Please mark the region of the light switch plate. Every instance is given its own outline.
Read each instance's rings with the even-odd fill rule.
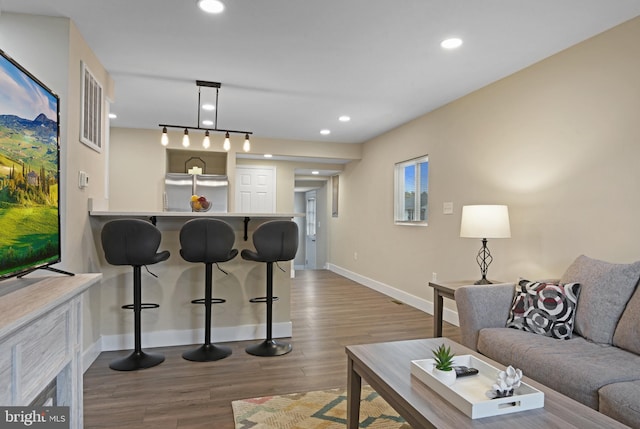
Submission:
[[[89,178],[86,172],[82,171],[79,171],[78,180],[78,185],[80,189],[83,189],[87,187],[88,185]]]
[[[443,205],[443,214],[448,215],[453,214],[453,202],[444,202]]]

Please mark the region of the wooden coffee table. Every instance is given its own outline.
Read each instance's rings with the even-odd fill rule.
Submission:
[[[349,429],[358,429],[362,378],[404,418],[414,429],[431,428],[492,428],[568,428],[592,429],[611,428],[625,428],[628,427],[576,401],[526,377],[523,381],[545,393],[545,404],[544,408],[479,419],[471,419],[417,379],[411,375],[410,366],[411,360],[431,358],[433,350],[443,343],[449,346],[457,354],[471,354],[479,357],[497,368],[504,368],[504,366],[446,338],[425,339],[349,346],[345,348],[348,358],[348,401],[347,416]]]

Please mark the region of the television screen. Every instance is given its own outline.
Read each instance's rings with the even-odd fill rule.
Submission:
[[[0,49],[0,279],[23,274],[39,268],[43,268],[60,261],[59,174],[59,97]]]

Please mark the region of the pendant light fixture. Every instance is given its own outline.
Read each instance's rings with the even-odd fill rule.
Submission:
[[[188,146],[189,148],[190,143],[188,131],[188,129],[185,129],[184,132],[182,143],[183,147],[187,148]]]
[[[245,134],[245,140],[243,146],[244,153],[245,152],[249,152],[250,150],[250,146],[249,135],[247,134]]]
[[[184,129],[182,144],[185,148],[190,147],[189,130],[203,130],[205,133],[202,144],[205,149],[209,148],[211,144],[210,137],[210,132],[216,132],[225,133],[225,137],[223,147],[224,151],[229,151],[231,147],[230,134],[245,134],[245,140],[243,145],[243,149],[246,153],[250,151],[250,144],[249,135],[253,133],[251,131],[220,129],[217,124],[218,110],[218,104],[219,90],[222,85],[218,82],[214,82],[197,80],[196,85],[198,88],[198,101],[197,126],[174,125],[166,124],[159,124],[162,129],[161,144],[166,147],[169,142],[167,128],[175,128]],[[208,87],[216,89],[215,102],[215,116],[213,124],[213,128],[205,127],[200,127],[201,91],[201,87]]]
[[[230,149],[230,137],[229,132],[227,132],[224,139],[223,148],[225,151],[229,151]]]
[[[169,142],[168,136],[167,133],[167,128],[165,127],[163,127],[161,140],[161,144],[164,146],[167,146]]]

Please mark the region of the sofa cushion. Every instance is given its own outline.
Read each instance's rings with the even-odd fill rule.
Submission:
[[[603,387],[599,390],[600,412],[631,427],[640,428],[640,401],[637,399],[640,398],[640,381],[614,383]]]
[[[522,370],[525,375],[594,409],[598,410],[598,390],[603,386],[617,382],[637,380],[640,373],[640,356],[612,346],[594,343],[576,335],[571,340],[561,340],[508,328],[486,328],[479,331],[478,352],[505,365],[511,365]]]
[[[515,287],[514,297],[509,317],[505,327],[518,329],[559,339],[570,339],[572,335],[575,311],[580,287],[580,283],[557,284],[542,282],[533,282],[521,279]]]
[[[640,288],[637,288],[635,292],[629,301],[619,321],[614,334],[613,341],[613,345],[617,346],[634,353],[640,354],[640,336],[639,332],[640,324]]]
[[[580,298],[576,312],[574,332],[597,343],[611,344],[616,326],[624,310],[626,304],[633,293],[640,278],[640,261],[630,264],[614,264],[594,259],[581,255],[572,263],[560,279],[560,283],[569,283],[576,282],[581,284]]]

